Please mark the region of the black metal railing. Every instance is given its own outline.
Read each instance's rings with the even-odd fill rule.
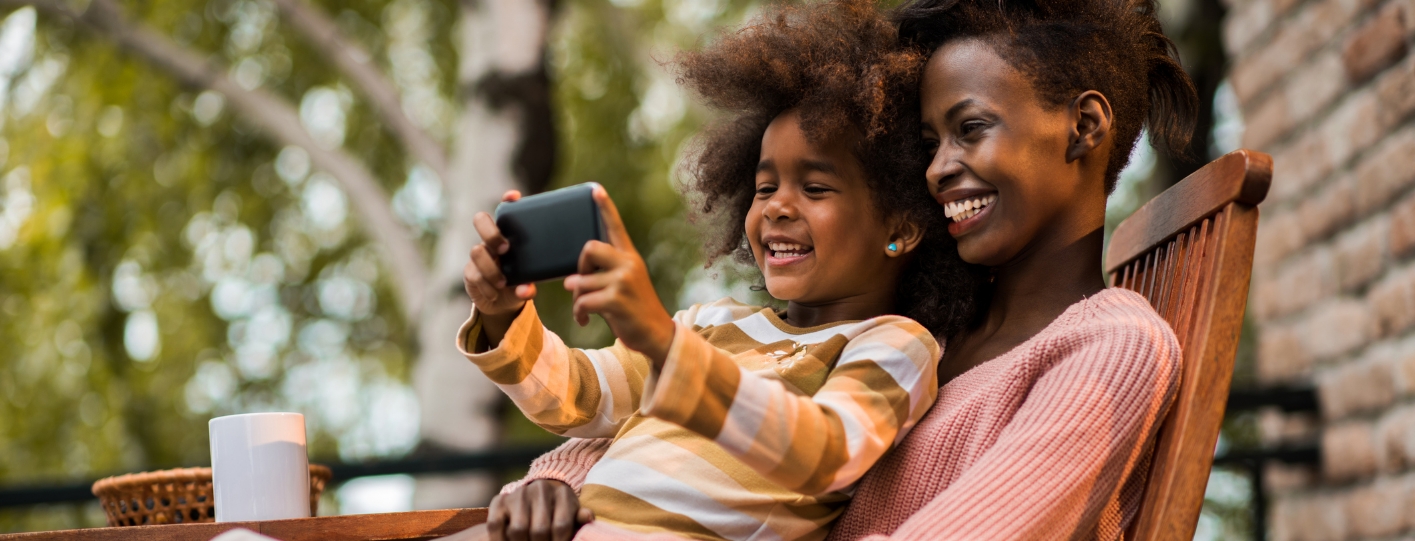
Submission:
[[[1279,447],[1255,449],[1231,449],[1214,457],[1213,466],[1246,469],[1253,486],[1252,512],[1254,540],[1267,540],[1267,498],[1263,490],[1265,465],[1271,462],[1279,462],[1296,465],[1319,465],[1321,461],[1320,448],[1315,441],[1293,444],[1285,444]],[[1315,389],[1308,387],[1274,387],[1261,389],[1237,389],[1230,392],[1227,403],[1226,416],[1268,407],[1277,408],[1287,413],[1315,412],[1320,410]]]
[[[483,452],[459,454],[439,454],[415,456],[396,459],[359,462],[326,464],[332,471],[332,483],[338,483],[354,478],[380,475],[448,473],[472,471],[504,471],[529,465],[532,460],[554,447],[535,446],[496,449]],[[82,502],[96,499],[91,490],[94,479],[45,485],[6,487],[0,488],[0,508],[62,503]]]

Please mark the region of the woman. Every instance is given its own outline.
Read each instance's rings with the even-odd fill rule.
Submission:
[[[918,0],[895,12],[903,41],[930,53],[921,88],[921,110],[929,157],[928,186],[947,214],[963,260],[993,269],[991,299],[981,320],[948,340],[940,370],[939,400],[908,437],[868,473],[828,539],[1119,539],[1135,519],[1158,424],[1178,387],[1179,348],[1171,329],[1138,294],[1104,287],[1101,268],[1105,200],[1144,126],[1172,152],[1186,147],[1198,100],[1157,20],[1153,1],[1042,0],[1023,4],[990,0]],[[583,458],[597,453],[596,441],[573,441],[538,461],[529,477],[578,482]],[[512,488],[501,508],[520,508],[552,480]]]

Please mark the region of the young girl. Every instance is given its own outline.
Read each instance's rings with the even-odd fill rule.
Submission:
[[[1178,151],[1185,146],[1195,118],[1196,94],[1161,30],[1152,0],[916,0],[895,13],[902,38],[930,55],[922,77],[921,110],[928,157],[927,185],[948,216],[963,260],[992,268],[991,296],[980,319],[949,339],[939,370],[939,401],[900,444],[861,479],[852,502],[830,533],[831,540],[1121,539],[1137,515],[1156,431],[1179,381],[1179,351],[1174,333],[1143,298],[1127,290],[1105,288],[1101,267],[1105,200],[1145,125],[1161,146]],[[537,461],[528,477],[578,480],[603,445],[593,440],[575,440]]]
[[[473,248],[464,281],[476,307],[458,336],[458,346],[537,424],[560,435],[614,439],[585,478],[580,501],[597,516],[596,526],[707,539],[822,539],[858,479],[922,417],[936,399],[938,346],[932,336],[958,330],[969,313],[972,285],[922,185],[918,183],[917,125],[901,119],[912,107],[921,57],[898,51],[893,30],[867,3],[853,2],[789,10],[679,60],[681,79],[733,117],[707,133],[692,164],[691,196],[724,227],[709,242],[710,256],[732,255],[755,263],[771,296],[787,304],[782,312],[723,299],[667,316],[606,192],[595,189],[610,242],[590,242],[583,251],[580,272],[564,281],[574,295],[574,315],[582,324],[591,312],[603,316],[619,339],[611,348],[591,351],[568,348],[537,319],[533,286],[507,287],[495,261],[508,245],[487,214],[475,219],[484,244]]]

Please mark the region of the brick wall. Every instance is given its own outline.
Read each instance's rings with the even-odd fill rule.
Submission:
[[[1256,375],[1263,384],[1315,384],[1323,408],[1316,418],[1263,412],[1258,423],[1261,438],[1268,446],[1294,440],[1320,441],[1324,460],[1316,470],[1273,465],[1266,470],[1270,535],[1276,541],[1415,538],[1415,117],[1415,0],[1232,0],[1222,36],[1231,59],[1230,80],[1247,124],[1242,146],[1272,153],[1275,161],[1274,182],[1262,213],[1249,310],[1257,329]]]

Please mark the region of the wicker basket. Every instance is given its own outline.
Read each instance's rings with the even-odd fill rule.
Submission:
[[[182,523],[215,522],[212,468],[182,468],[117,476],[100,480],[94,483],[92,491],[98,498],[107,518],[108,527]],[[310,502],[311,516],[316,516],[319,498],[333,474],[327,466],[310,464]]]

